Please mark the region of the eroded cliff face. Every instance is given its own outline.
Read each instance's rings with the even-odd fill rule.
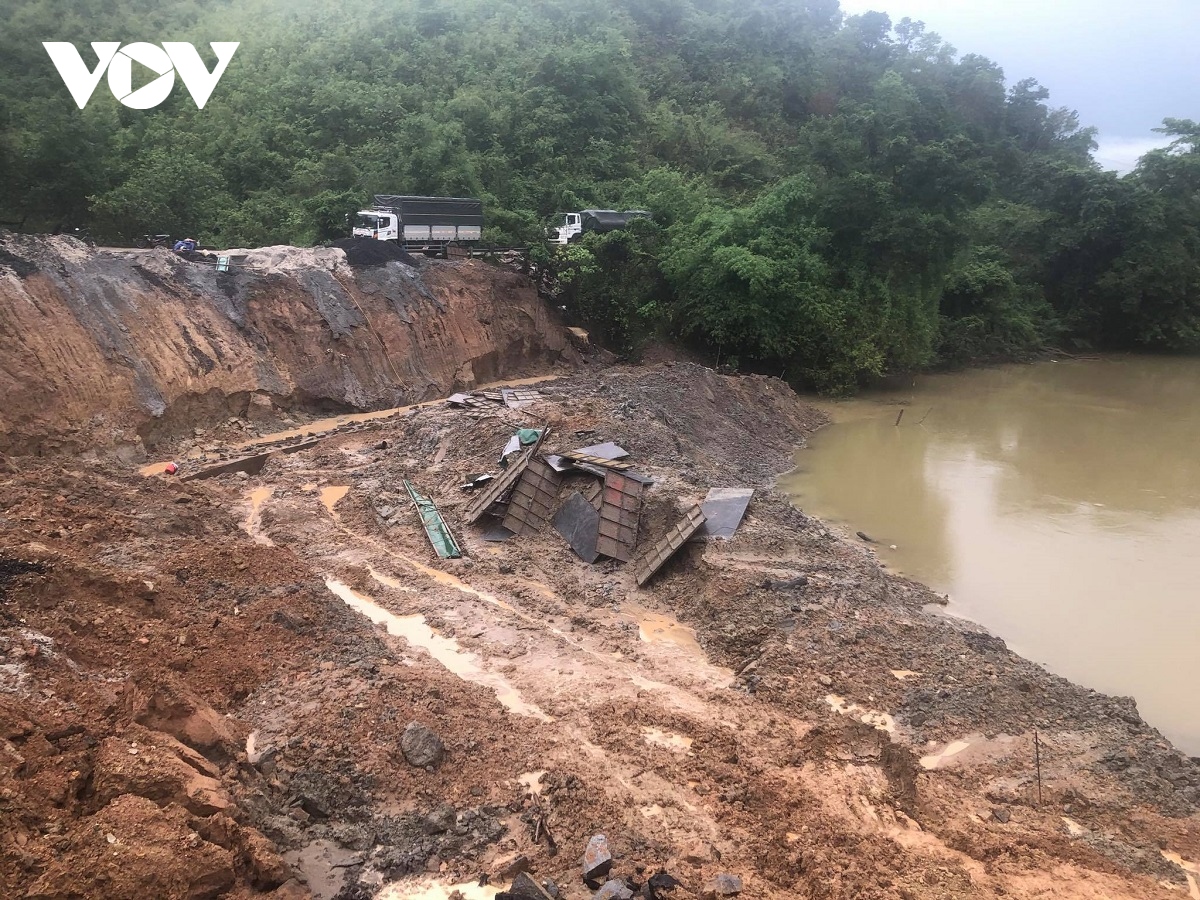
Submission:
[[[351,269],[340,249],[269,248],[251,253],[229,273],[218,273],[211,263],[184,260],[166,251],[93,250],[70,238],[2,234],[0,248],[0,453],[45,453],[94,447],[133,456],[184,431],[245,413],[254,395],[266,395],[280,409],[331,412],[379,409],[427,399],[490,380],[544,372],[575,357],[563,331],[525,277],[476,261],[422,261],[416,268],[397,262],[371,268]]]

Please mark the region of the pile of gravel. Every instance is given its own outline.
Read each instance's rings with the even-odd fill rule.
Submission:
[[[334,241],[332,246],[344,250],[349,265],[358,268],[382,266],[391,261],[398,261],[411,266],[417,266],[417,260],[401,247],[393,242],[361,237],[351,237]]]

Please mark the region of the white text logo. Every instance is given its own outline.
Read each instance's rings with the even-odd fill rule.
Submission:
[[[217,58],[217,65],[209,72],[199,54],[190,42],[165,42],[160,46],[143,42],[130,43],[123,46],[118,42],[91,42],[98,61],[95,70],[89,70],[75,46],[68,42],[42,42],[79,109],[85,108],[106,69],[110,91],[123,105],[135,109],[151,109],[162,103],[174,87],[174,77],[177,72],[199,109],[203,109],[239,45],[238,41],[209,43]],[[133,90],[133,66],[136,62],[158,75],[137,90]]]

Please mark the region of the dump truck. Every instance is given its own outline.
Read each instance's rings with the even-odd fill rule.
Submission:
[[[373,208],[359,211],[351,235],[398,243],[407,250],[445,256],[450,244],[480,241],[483,221],[482,203],[480,199],[376,194],[373,198]]]
[[[651,217],[649,212],[642,210],[629,210],[623,211],[595,209],[587,209],[576,212],[557,213],[548,231],[549,243],[564,245],[579,240],[584,233],[596,232],[601,233],[624,229],[635,219]]]

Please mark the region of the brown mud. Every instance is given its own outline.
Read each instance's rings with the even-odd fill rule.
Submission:
[[[824,417],[775,379],[722,376],[690,363],[602,370],[538,384],[544,399],[524,409],[459,410],[433,403],[326,437],[307,450],[269,456],[258,474],[230,473],[195,481],[140,473],[109,455],[0,459],[0,896],[63,900],[80,897],[233,898],[491,898],[521,866],[557,884],[565,900],[591,898],[579,865],[589,836],[607,834],[615,876],[639,884],[663,870],[682,882],[671,898],[701,897],[717,874],[738,875],[746,898],[1198,897],[1200,769],[1141,720],[1133,703],[1078,687],[1011,653],[999,638],[939,612],[937,595],[882,568],[868,545],[845,539],[790,505],[773,480]],[[627,564],[581,562],[553,529],[492,544],[462,522],[468,475],[498,471],[498,453],[516,428],[546,426],[548,451],[616,441],[654,482],[645,495],[638,536],[644,548],[712,487],[755,487],[756,493],[734,539],[691,542],[641,590]],[[434,554],[401,482],[406,477],[440,506],[466,556],[442,561]],[[586,486],[589,476],[570,476],[560,495]],[[185,432],[160,447],[178,458]]]

